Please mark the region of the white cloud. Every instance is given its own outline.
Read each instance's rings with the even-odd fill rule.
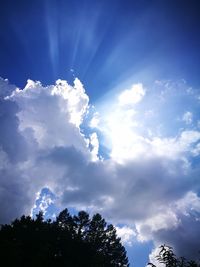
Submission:
[[[120,106],[133,105],[141,101],[145,94],[145,91],[142,84],[140,83],[132,85],[131,89],[127,89],[122,92],[121,93],[118,97],[119,104]]]
[[[153,233],[161,230],[172,229],[176,228],[179,223],[179,221],[174,211],[171,209],[167,207],[162,207],[162,208],[161,212],[157,214],[153,214],[153,216],[147,219],[140,222],[136,223],[136,228],[138,233],[137,237],[139,241],[147,241],[153,239]]]
[[[17,114],[19,121],[19,129],[21,134],[27,138],[30,138],[30,132],[40,148],[48,148],[56,146],[68,146],[72,145],[78,149],[85,152],[87,151],[87,141],[80,132],[80,125],[83,119],[83,117],[88,107],[88,97],[86,94],[80,81],[76,78],[74,82],[74,86],[69,85],[66,81],[61,80],[57,80],[55,85],[43,87],[40,82],[36,82],[29,80],[24,90],[16,89],[7,100],[11,100],[17,103],[20,110]],[[27,137],[27,131],[29,131],[29,137]]]
[[[91,151],[93,158],[93,160],[98,160],[98,159],[99,143],[98,138],[96,133],[95,132],[91,134],[90,137],[90,144],[92,147]]]
[[[182,199],[178,200],[175,204],[178,211],[187,216],[188,215],[192,213],[193,211],[195,212],[199,212],[200,214],[200,199],[197,195],[197,194],[191,191],[190,191],[186,193],[186,194]]]
[[[89,151],[89,142],[80,131],[80,125],[87,110],[89,100],[79,80],[75,78],[74,86],[68,85],[66,81],[58,80],[55,85],[43,87],[41,83],[28,80],[27,84],[23,90],[18,89],[2,79],[0,82],[0,94],[2,95],[0,109],[0,122],[2,126],[0,136],[0,145],[1,151],[0,155],[1,165],[0,170],[2,178],[0,182],[1,200],[6,208],[1,210],[1,222],[5,222],[16,217],[24,212],[30,212],[34,204],[36,192],[37,192],[47,185],[55,189],[60,178],[66,170],[67,166],[64,169],[55,164],[52,168],[49,164],[48,156],[51,150],[64,147],[70,151],[77,150],[77,153],[83,153],[85,160],[89,162],[97,151],[98,138],[93,135],[92,141],[93,151]],[[13,203],[13,208],[9,207],[9,203]]]
[[[194,150],[199,145],[195,143],[200,140],[200,132],[198,131],[191,130],[187,130],[182,132],[180,132],[182,133],[178,136],[171,138],[157,138],[159,137],[153,138],[153,139],[151,143],[153,149],[156,153],[156,154],[165,156],[173,158],[177,158],[184,155],[184,153],[191,152],[193,148]]]
[[[89,98],[88,97],[85,93],[84,87],[78,78],[75,78],[73,87],[69,85],[66,81],[60,80],[60,79],[56,81],[56,85],[51,92],[52,95],[58,95],[63,99],[65,100],[65,106],[63,102],[63,101],[59,104],[63,104],[63,106],[61,106],[64,110],[65,113],[66,111],[70,113],[70,122],[79,127],[82,122],[83,118],[88,107]]]
[[[127,244],[127,245],[131,246],[133,242],[133,240],[136,235],[135,231],[131,228],[127,226],[122,226],[124,227],[116,227],[117,233],[117,234],[121,239],[123,243],[123,244]]]
[[[161,249],[159,246],[155,248],[151,251],[151,252],[149,256],[149,262],[153,264],[158,267],[164,267],[167,266],[163,263],[160,263],[157,259],[156,257],[158,256]]]
[[[200,137],[200,132],[198,131],[191,131],[187,130],[189,131],[183,131],[181,134],[180,141],[179,141],[182,147],[183,146],[185,148],[186,148],[192,143],[197,143],[195,142],[199,141]]]
[[[99,115],[98,111],[97,113],[96,111],[93,115],[93,116],[89,124],[90,127],[93,128],[97,128],[99,125],[100,120]]]
[[[149,131],[146,137],[143,136],[134,131],[134,129],[127,123],[123,123],[114,125],[110,124],[111,129],[109,133],[112,144],[111,157],[115,160],[119,162],[125,162],[128,160],[140,157],[145,157],[160,156],[168,158],[177,159],[180,157],[184,157],[188,154],[199,155],[199,149],[200,131],[188,130],[183,131],[178,135],[174,137],[156,137],[151,133],[149,137]],[[126,122],[126,114],[124,120]],[[113,120],[112,123],[116,123]]]
[[[200,132],[191,128],[191,124],[187,124],[188,129],[183,121],[179,121],[177,126],[177,118],[185,107],[185,102],[196,103],[196,98],[194,93],[188,93],[188,89],[185,82],[178,82],[174,84],[170,81],[164,82],[157,83],[157,87],[145,91],[143,84],[134,84],[131,89],[122,91],[118,96],[118,102],[113,103],[111,101],[107,103],[107,109],[104,104],[102,110],[106,113],[102,113],[98,128],[102,131],[105,137],[105,144],[111,151],[110,155],[112,159],[121,163],[131,159],[142,157],[162,156],[176,159],[179,157],[187,157],[186,154],[198,155],[198,144]],[[185,112],[185,118],[189,122],[193,117],[193,112]],[[136,99],[137,105],[132,105],[135,94],[137,95]],[[184,106],[179,106],[175,103],[180,101],[181,100]]]

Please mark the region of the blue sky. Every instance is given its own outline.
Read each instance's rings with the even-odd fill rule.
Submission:
[[[120,0],[102,1],[65,1],[47,0],[26,1],[8,0],[1,5],[0,18],[0,104],[0,121],[1,125],[0,142],[0,200],[8,209],[0,210],[0,222],[7,222],[24,212],[30,213],[41,208],[49,215],[53,216],[59,210],[68,206],[73,213],[81,209],[102,213],[106,220],[115,224],[128,250],[131,266],[138,267],[144,266],[156,246],[163,243],[168,243],[173,246],[178,254],[196,258],[200,243],[196,238],[199,234],[200,204],[199,162],[200,148],[200,81],[199,77],[200,61],[200,24],[199,19],[200,5],[199,1],[158,0],[124,1]],[[13,209],[9,207],[14,202]]]
[[[145,71],[146,79],[155,80],[160,78],[164,79],[183,78],[198,86],[198,63],[200,55],[199,49],[199,12],[198,1],[192,1],[189,5],[187,1],[114,1],[22,1],[8,1],[1,7],[1,63],[1,72],[4,77],[9,77],[16,84],[20,86],[25,85],[27,79],[31,77],[46,83],[52,82],[57,78],[71,79],[70,69],[74,69],[75,73],[85,85],[90,96],[94,101],[120,81],[129,78],[134,75],[139,80]]]

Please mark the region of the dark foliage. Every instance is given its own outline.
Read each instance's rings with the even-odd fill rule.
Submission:
[[[71,216],[66,208],[58,216],[55,221],[48,220],[44,222],[43,214],[39,213],[34,220],[29,216],[23,216],[19,219],[17,219],[9,225],[2,225],[0,231],[0,257],[2,266],[10,267],[18,266],[41,267],[39,266],[47,267],[65,266],[72,267],[90,267],[129,266],[128,260],[125,249],[116,234],[116,230],[113,225],[107,225],[107,224],[100,214],[96,214],[90,219],[88,214],[83,211],[79,212],[77,216]]]
[[[160,245],[160,250],[159,255],[156,256],[156,258],[160,263],[164,264],[165,267],[200,267],[200,264],[195,261],[192,260],[190,261],[187,260],[183,257],[178,258],[174,253],[172,247],[166,245],[162,245],[161,247]],[[154,264],[150,263],[148,263],[148,266],[156,267]]]

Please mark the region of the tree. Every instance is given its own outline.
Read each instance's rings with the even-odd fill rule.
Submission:
[[[63,209],[65,210],[61,211],[56,219],[56,223],[55,224],[61,229],[65,231],[70,233],[73,237],[75,234],[75,224],[72,217],[68,211],[68,209]]]
[[[200,264],[195,261],[191,260],[189,261],[187,260],[183,257],[178,258],[174,253],[172,247],[165,245],[161,245],[160,247],[160,251],[156,258],[159,262],[165,265],[165,267],[200,267]],[[148,266],[156,267],[154,264],[150,263],[148,263]]]
[[[84,240],[85,240],[88,233],[88,230],[90,222],[89,215],[88,213],[84,211],[80,211],[78,214],[78,216],[74,216],[73,219],[74,224],[75,226],[75,230],[78,238]]]
[[[41,211],[34,219],[29,216],[23,216],[19,219],[17,219],[9,225],[2,225],[0,232],[0,256],[1,262],[4,262],[4,266],[22,266],[38,267],[42,266],[55,267],[67,266],[80,267],[96,267],[129,266],[125,250],[116,234],[116,230],[113,225],[107,225],[107,224],[100,214],[95,214],[90,220],[88,213],[81,211],[75,216],[71,216],[66,208],[58,216],[55,221],[47,220],[46,222]]]
[[[102,266],[129,266],[128,259],[126,256],[126,252],[124,247],[122,246],[120,238],[117,237],[115,228],[112,224],[108,225],[107,224],[100,214],[96,213],[93,217],[89,225],[88,233],[86,238],[91,245],[92,243],[92,246],[95,251],[95,259],[98,259],[99,262],[101,262]]]

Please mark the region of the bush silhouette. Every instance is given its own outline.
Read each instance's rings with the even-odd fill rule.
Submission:
[[[159,253],[156,257],[156,260],[157,258],[158,262],[164,264],[161,266],[170,267],[200,267],[200,264],[197,262],[193,260],[187,261],[184,257],[180,257],[180,258],[176,256],[173,250],[173,248],[167,245],[162,245],[161,244]],[[151,263],[148,263],[147,267],[148,266],[156,267],[157,266]]]

